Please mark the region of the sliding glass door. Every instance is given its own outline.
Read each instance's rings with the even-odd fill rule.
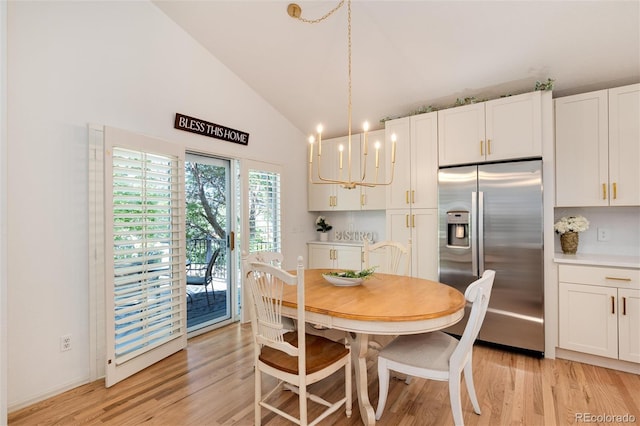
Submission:
[[[185,161],[186,234],[187,252],[187,327],[191,336],[235,320],[237,309],[231,302],[235,299],[235,290],[231,287],[232,278],[233,210],[231,176],[231,165],[230,160],[193,154],[186,154]]]

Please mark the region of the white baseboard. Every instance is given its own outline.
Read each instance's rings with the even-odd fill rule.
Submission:
[[[601,367],[613,369],[635,374],[640,374],[640,364],[631,362],[602,357],[594,355],[577,352],[560,348],[556,348],[556,358],[560,358],[583,363],[594,365]]]
[[[50,389],[32,397],[25,400],[20,401],[16,402],[9,402],[7,409],[8,413],[11,413],[39,402],[58,395],[65,392],[86,384],[90,383],[89,379],[78,381],[70,382],[60,387],[56,387],[55,389]]]

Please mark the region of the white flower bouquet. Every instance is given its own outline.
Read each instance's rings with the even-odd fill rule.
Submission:
[[[570,232],[581,232],[586,231],[589,227],[589,221],[584,217],[580,215],[575,216],[567,216],[563,217],[554,224],[554,228],[555,232],[561,235]]]

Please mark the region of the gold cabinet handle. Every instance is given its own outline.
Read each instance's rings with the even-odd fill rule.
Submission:
[[[615,314],[615,297],[613,296],[611,296],[611,313],[614,314]]]
[[[491,155],[491,141],[489,138],[487,141],[487,155]]]
[[[414,228],[415,228],[415,215],[411,215],[411,227]]]
[[[361,194],[361,206],[365,206],[366,204],[366,198],[365,200],[366,195],[365,194]]]
[[[409,191],[407,191],[409,190],[405,191],[405,200],[406,204],[409,204]]]
[[[604,183],[603,182],[602,187],[603,196],[602,199],[605,200],[606,200],[606,184]]]
[[[415,190],[412,190],[411,193],[411,203],[414,204],[415,204]]]
[[[409,225],[409,215],[405,215],[405,224],[407,228],[411,227]]]
[[[622,315],[625,315],[626,317],[626,297],[623,297],[622,300],[623,302]]]
[[[483,156],[484,156],[484,148],[483,150],[484,145],[482,144],[484,144],[483,140],[480,140],[480,155]]]
[[[631,281],[631,278],[623,278],[615,277],[605,276],[605,279],[608,280],[622,281],[629,282]]]
[[[617,199],[617,183],[614,182],[613,185],[613,198],[614,200]]]

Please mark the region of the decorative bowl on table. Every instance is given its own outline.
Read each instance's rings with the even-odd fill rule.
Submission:
[[[338,272],[333,272],[327,273],[322,275],[325,280],[332,284],[336,286],[356,286],[361,284],[364,280],[368,278],[373,274],[374,268],[370,268],[357,272],[349,270]]]

